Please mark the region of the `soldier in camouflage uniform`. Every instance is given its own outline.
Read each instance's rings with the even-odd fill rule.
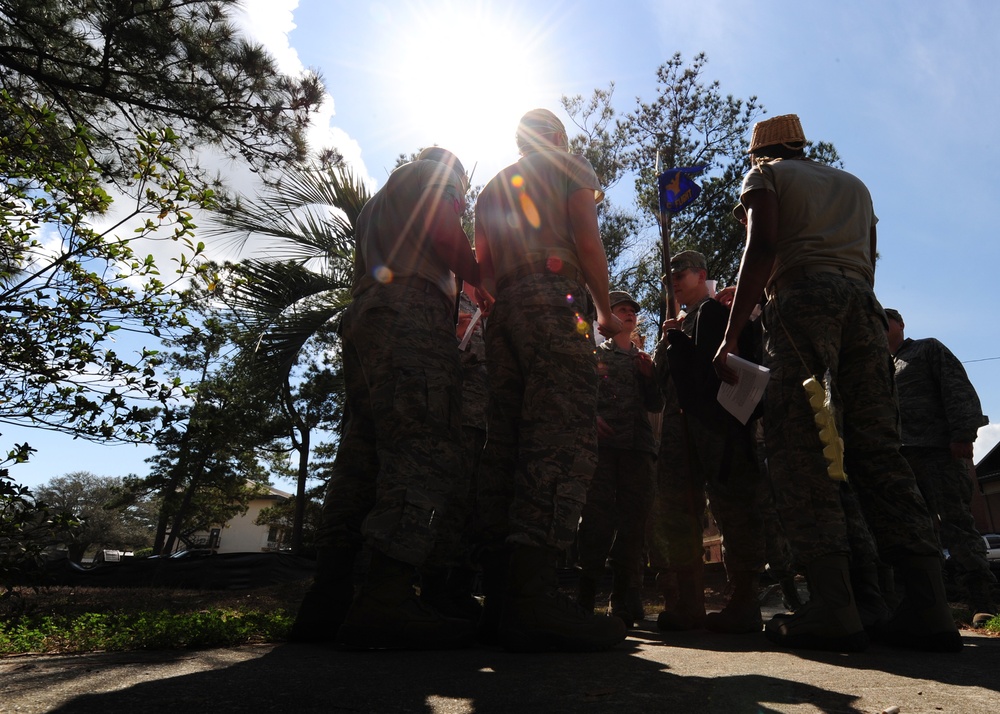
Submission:
[[[621,620],[587,613],[558,595],[556,572],[557,553],[573,543],[589,483],[596,465],[596,421],[597,375],[587,287],[596,304],[598,322],[609,336],[622,329],[609,304],[607,263],[597,226],[596,203],[603,195],[592,167],[584,158],[570,153],[564,125],[549,111],[540,109],[527,112],[516,130],[521,159],[502,171],[485,186],[477,201],[475,243],[486,287],[497,299],[486,329],[489,382],[488,439],[480,471],[480,517],[488,550],[484,559],[487,623],[497,622],[496,635],[504,646],[513,650],[604,649],[624,639],[625,629]],[[501,586],[504,590],[501,613],[496,607]]]
[[[462,471],[468,482],[468,497],[445,513],[446,520],[438,525],[443,538],[432,553],[421,576],[421,596],[441,612],[478,621],[481,613],[479,602],[472,596],[476,573],[472,553],[479,539],[476,529],[477,520],[475,509],[479,465],[486,438],[486,407],[488,399],[488,384],[485,356],[484,322],[480,317],[473,326],[472,321],[477,305],[470,296],[472,289],[466,284],[459,294],[458,320],[456,330],[462,374],[461,408],[462,436]]]
[[[967,603],[973,613],[981,615],[980,620],[988,619],[997,612],[990,591],[996,579],[989,567],[984,540],[976,529],[971,512],[973,480],[968,469],[979,427],[989,423],[982,411],[979,398],[961,363],[944,344],[933,338],[914,340],[905,337],[903,319],[897,310],[887,309],[889,346],[894,358],[902,428],[902,452],[914,471],[918,485],[931,511],[939,520],[939,533],[942,544],[957,565],[959,578],[967,593]]]
[[[397,168],[362,210],[357,222],[353,298],[341,321],[346,399],[341,439],[324,504],[315,584],[301,607],[292,634],[295,639],[337,639],[345,645],[364,648],[438,648],[471,644],[475,632],[469,621],[445,617],[415,596],[417,569],[425,563],[441,538],[438,528],[453,504],[465,498],[468,482],[461,470],[461,376],[455,334],[456,275],[478,286],[480,272],[461,224],[467,182],[464,170],[454,155],[438,146],[423,150],[416,160]],[[354,602],[351,571],[362,542],[371,548],[371,564]]]
[[[636,324],[639,306],[626,291],[611,291],[610,297],[611,310],[621,319],[624,329],[598,347],[598,464],[588,490],[579,530],[579,561],[581,572],[577,601],[585,609],[593,611],[597,586],[604,574],[609,555],[613,574],[610,613],[620,618],[630,627],[644,618],[641,596],[644,532],[654,492],[655,441],[648,414],[663,409],[663,397],[657,382],[651,358],[633,344],[631,334]]]
[[[941,651],[958,651],[963,646],[946,601],[937,543],[929,514],[900,448],[893,369],[888,352],[885,315],[873,292],[876,245],[875,217],[869,191],[855,176],[805,158],[805,139],[797,115],[783,115],[756,124],[749,149],[754,166],[744,179],[740,200],[748,214],[748,238],[725,338],[715,358],[716,372],[727,382],[737,381],[726,357],[738,351],[738,339],[765,287],[768,300],[764,313],[765,364],[772,371],[765,398],[765,434],[768,462],[779,512],[799,567],[806,573],[812,598],[793,615],[770,620],[765,629],[768,638],[783,646],[851,651],[863,649],[869,643],[851,584],[849,527],[841,497],[841,482],[832,479],[802,381],[829,373],[838,428],[844,440],[845,468],[885,562],[893,564],[904,579],[905,596],[882,634],[890,644]]]

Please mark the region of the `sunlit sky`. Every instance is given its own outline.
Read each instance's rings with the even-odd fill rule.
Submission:
[[[656,96],[655,69],[678,51],[688,63],[699,52],[707,53],[706,81],[718,80],[722,92],[743,98],[756,95],[768,115],[799,113],[808,138],[833,142],[848,169],[868,183],[880,221],[876,290],[883,304],[902,311],[908,337],[934,336],[943,341],[964,363],[993,423],[980,431],[976,459],[1000,439],[1000,346],[992,281],[1000,259],[995,233],[1000,149],[995,117],[1000,116],[1000,4],[992,0],[937,2],[927,0],[814,2],[799,0],[617,0],[391,1],[339,0],[247,0],[245,26],[280,58],[284,70],[319,69],[331,96],[314,132],[315,143],[336,145],[354,168],[377,188],[400,155],[434,143],[454,149],[480,185],[517,156],[512,136],[518,116],[538,105],[558,110],[560,95],[588,94],[615,82],[614,106],[622,113]],[[32,462],[11,470],[17,480],[30,486],[77,469],[108,476],[145,472],[149,448],[95,446],[3,426],[4,441],[27,441],[41,450]],[[617,203],[630,204],[627,186],[612,194]]]

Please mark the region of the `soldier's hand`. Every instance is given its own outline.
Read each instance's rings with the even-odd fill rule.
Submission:
[[[616,432],[614,430],[604,419],[599,416],[597,418],[597,430],[599,438],[608,438],[614,436]]]
[[[494,297],[489,292],[482,288],[475,288],[475,298],[478,306],[482,312],[482,316],[484,319],[489,316],[495,301]]]
[[[649,354],[640,351],[635,358],[638,371],[644,377],[648,379],[653,377],[654,371],[654,367],[652,359]]]
[[[713,360],[713,366],[718,377],[724,382],[730,384],[736,384],[738,381],[738,376],[735,370],[728,366],[727,359],[729,354],[738,354],[738,350],[735,343],[723,342],[720,346]]]
[[[623,327],[619,318],[611,312],[604,316],[598,315],[598,330],[600,334],[606,338],[610,338],[622,331]]]
[[[731,308],[735,296],[736,286],[729,286],[718,291],[715,297],[716,300],[725,306]]]
[[[682,329],[682,324],[683,320],[676,318],[668,318],[663,322],[662,327],[662,332],[665,337],[668,330],[678,330]]]

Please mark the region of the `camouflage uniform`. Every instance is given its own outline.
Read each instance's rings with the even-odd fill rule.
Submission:
[[[565,550],[574,540],[587,489],[597,463],[596,406],[598,388],[593,340],[590,335],[590,317],[577,306],[587,304],[587,293],[580,283],[555,274],[535,274],[520,279],[498,291],[497,299],[486,328],[487,364],[489,375],[488,437],[480,472],[479,514],[487,543],[507,542]]]
[[[455,278],[437,256],[420,221],[413,221],[414,206],[423,205],[431,191],[441,200],[460,201],[464,188],[449,167],[435,161],[414,161],[395,170],[383,188],[366,205],[358,220],[353,301],[346,309],[341,323],[346,400],[341,440],[325,500],[318,545],[324,548],[354,548],[364,540],[380,553],[401,562],[421,566],[433,552],[450,553],[458,533],[447,534],[451,546],[437,546],[452,505],[467,499],[468,480],[462,472],[461,429],[461,376],[454,324]]]
[[[975,573],[991,581],[996,581],[989,568],[984,541],[976,529],[971,512],[973,485],[967,462],[950,454],[950,443],[972,443],[976,438],[979,427],[986,424],[976,392],[959,360],[939,340],[928,338],[919,340],[905,339],[894,355],[902,428],[902,452],[914,471],[918,484],[931,512],[939,517],[941,542],[964,573]]]
[[[587,489],[597,463],[596,409],[597,385],[595,346],[590,333],[593,317],[566,208],[570,196],[579,190],[592,190],[596,201],[603,195],[593,169],[583,157],[559,151],[530,152],[497,174],[479,194],[476,209],[477,232],[487,236],[496,285],[495,303],[486,328],[487,366],[489,377],[488,437],[480,473],[479,515],[488,547],[503,543],[563,551],[574,541]]]
[[[765,306],[765,365],[772,370],[765,397],[765,425],[768,462],[775,488],[776,502],[799,568],[824,555],[850,552],[848,523],[840,491],[845,485],[830,479],[813,417],[802,383],[807,377],[831,372],[838,429],[845,443],[845,468],[879,548],[890,560],[897,555],[928,555],[938,552],[926,507],[918,491],[911,470],[899,452],[898,413],[891,360],[888,349],[885,316],[868,282],[820,271],[780,287]]]
[[[469,495],[463,512],[464,522],[459,528],[464,534],[464,544],[459,558],[463,564],[470,560],[472,544],[478,541],[476,509],[476,496],[478,489],[478,474],[483,450],[486,440],[486,412],[488,401],[488,378],[486,364],[486,350],[483,320],[475,325],[473,334],[466,348],[460,352],[462,371],[462,420],[463,472],[469,480]],[[459,295],[461,312],[472,315],[477,307],[464,292]]]
[[[640,587],[639,574],[646,522],[654,492],[655,443],[648,413],[663,409],[663,397],[655,378],[645,378],[635,365],[639,350],[633,344],[628,352],[618,348],[613,340],[607,340],[598,348],[598,373],[599,377],[598,414],[615,431],[614,435],[599,439],[597,469],[590,484],[579,530],[579,560],[583,576],[599,580],[603,575],[610,548],[612,563],[631,574],[630,587]]]

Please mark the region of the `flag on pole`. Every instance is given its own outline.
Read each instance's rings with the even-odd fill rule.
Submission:
[[[693,180],[692,176],[704,171],[706,166],[668,169],[657,175],[658,186],[659,208],[661,213],[677,213],[697,198],[701,190],[699,185]]]

